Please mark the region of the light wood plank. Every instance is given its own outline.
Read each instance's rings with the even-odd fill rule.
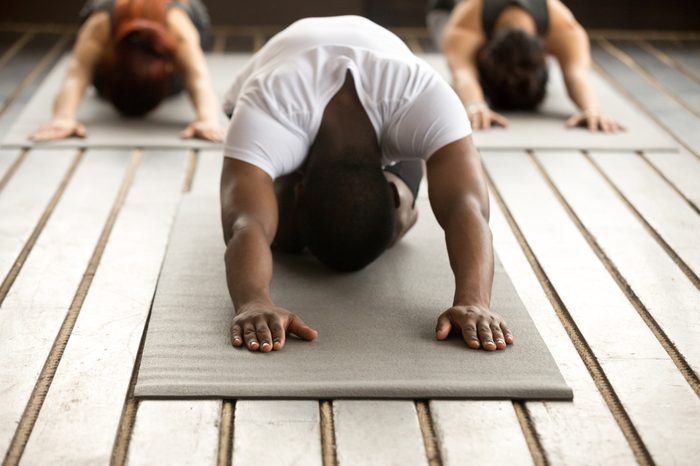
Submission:
[[[618,59],[623,57],[613,56],[610,51],[593,43],[592,48],[592,55],[597,64],[603,69],[610,80],[616,83],[619,90],[629,98],[636,102],[650,117],[659,123],[669,132],[694,152],[700,154],[700,133],[697,129],[699,120],[694,114],[668,95],[662,92],[644,76],[634,71],[630,66],[629,59],[624,63]]]
[[[466,464],[488,464],[492,463],[525,465],[533,463],[532,458],[511,401],[430,401],[430,407],[443,464],[447,466],[456,466]]]
[[[561,193],[607,256],[619,271],[653,317],[690,364],[696,374],[700,373],[700,319],[700,293],[640,223],[581,153],[549,153],[541,152],[537,156]],[[635,172],[626,172],[627,177],[635,177]]]
[[[80,283],[115,198],[129,158],[129,153],[88,154],[82,162],[44,229],[0,309],[0,397],[3,401],[0,405],[0,456],[5,454],[46,360]],[[59,177],[66,163],[72,156],[70,152],[64,154],[56,152],[49,154],[36,154],[35,161],[24,167],[37,179],[41,180],[43,174],[54,170]],[[40,191],[42,182],[38,181],[35,188]]]
[[[426,453],[414,403],[410,401],[385,401],[340,400],[333,402],[333,407],[337,457],[339,465],[386,465],[407,466],[416,465],[427,466]]]
[[[315,401],[280,401],[276,400],[252,401],[241,400],[236,403],[234,419],[234,433],[232,462],[233,466],[245,466],[253,464],[295,465],[306,466],[322,466],[322,457],[319,404]]]
[[[2,180],[10,166],[13,164],[21,152],[20,150],[16,149],[0,149],[0,180]]]
[[[217,199],[219,195],[221,173],[223,162],[223,154],[221,150],[203,150],[199,152],[199,160],[196,167],[191,190],[191,194],[215,196]]]
[[[149,400],[140,402],[129,447],[127,462],[127,466],[149,466],[159,464],[170,465],[215,466],[217,462],[218,446],[218,434],[222,405],[222,401],[182,401]]]
[[[75,150],[47,151],[36,150],[31,152],[23,162],[0,194],[0,218],[2,222],[0,229],[0,282],[4,280],[34,229],[67,172],[76,154]]]
[[[644,153],[644,157],[658,170],[694,205],[696,209],[700,210],[700,182],[700,160],[685,150],[677,152],[650,152]]]
[[[89,465],[109,462],[133,368],[166,246],[170,229],[184,180],[186,152],[152,152],[145,153],[131,189],[118,217],[89,291],[24,452],[23,464],[58,464]]]
[[[494,246],[518,293],[546,343],[565,379],[574,392],[573,402],[548,402],[528,401],[525,405],[547,458],[551,464],[579,465],[584,466],[593,465],[632,464],[635,460],[631,449],[581,358],[554,311],[524,254],[500,207],[495,201],[491,203],[490,225],[493,233]]]
[[[575,227],[526,154],[522,153],[499,154],[487,153],[484,158],[491,175],[548,277],[596,357],[612,387],[654,460],[664,464],[684,463],[689,458],[700,456],[700,445],[695,440],[700,434],[700,425],[696,421],[700,413],[700,402],[659,343]]]
[[[613,41],[613,44],[630,57],[659,85],[663,86],[665,90],[673,95],[687,108],[697,115],[700,115],[700,83],[690,78],[677,69],[664,63],[648,51],[640,47],[639,43],[635,41]]]
[[[635,153],[614,153],[592,152],[591,156],[602,170],[612,181],[627,199],[652,227],[696,275],[700,277],[700,241],[698,241],[700,229],[700,216],[656,173]]]
[[[652,45],[668,56],[685,72],[696,80],[700,82],[700,58],[697,49],[693,50],[693,49],[684,47],[675,41],[653,41]]]

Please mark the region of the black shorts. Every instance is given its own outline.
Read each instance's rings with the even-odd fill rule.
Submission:
[[[409,160],[398,162],[392,165],[385,167],[384,170],[394,174],[403,180],[407,184],[413,195],[413,204],[415,207],[415,204],[423,174],[422,161],[417,159]]]

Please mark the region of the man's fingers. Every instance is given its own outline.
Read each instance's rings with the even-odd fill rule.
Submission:
[[[270,330],[266,321],[262,320],[256,324],[256,335],[262,352],[269,352],[273,350],[272,341],[272,336]]]
[[[452,327],[452,325],[448,317],[443,314],[438,318],[438,322],[436,328],[436,337],[438,340],[442,340],[446,339],[450,332]]]
[[[243,325],[243,336],[245,343],[249,350],[256,351],[259,347],[259,343],[257,339],[257,334],[255,326],[250,322],[244,322]]]
[[[497,349],[495,342],[493,341],[493,337],[490,325],[485,321],[481,321],[478,325],[477,331],[479,336],[479,339],[483,348],[488,351],[492,351]]]
[[[480,346],[479,337],[478,339],[476,324],[474,320],[469,318],[465,318],[461,323],[462,336],[464,340],[470,348],[474,349],[478,349]]]
[[[484,113],[482,116],[482,128],[485,129],[490,129],[491,125],[491,115],[487,113]]]
[[[310,327],[306,324],[297,316],[293,315],[288,323],[287,330],[292,333],[307,341],[311,341],[317,338],[318,332]]]
[[[504,336],[500,327],[498,324],[491,324],[491,330],[497,349],[505,349],[507,345]]]
[[[242,332],[240,325],[234,324],[231,328],[231,339],[232,345],[236,347],[240,347],[243,343]]]
[[[284,328],[281,323],[279,319],[274,319],[270,324],[270,328],[272,336],[273,348],[275,350],[280,350],[284,347],[286,337]]]
[[[506,342],[506,344],[513,344],[514,341],[512,333],[504,321],[500,325],[501,330],[504,336],[504,338]]]

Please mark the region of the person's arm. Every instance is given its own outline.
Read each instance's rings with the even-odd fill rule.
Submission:
[[[560,65],[569,96],[579,109],[579,113],[571,117],[566,123],[567,127],[585,126],[591,131],[617,132],[623,130],[622,126],[616,121],[602,112],[600,103],[590,79],[591,60],[589,39],[585,31],[565,6],[559,2],[552,2],[552,23],[550,31],[546,39],[547,48],[557,59]]]
[[[477,53],[484,43],[484,39],[481,33],[467,29],[461,26],[460,18],[451,18],[446,28],[442,46],[445,57],[452,74],[452,83],[455,91],[466,108],[473,130],[489,129],[493,125],[507,126],[508,122],[506,118],[490,109],[485,101],[484,94],[479,82],[478,70],[476,65]],[[453,14],[458,16],[461,12],[458,6]]]
[[[502,318],[490,310],[490,303],[494,269],[492,238],[488,223],[489,209],[488,193],[480,158],[470,136],[447,145],[436,152],[427,162],[429,197],[435,216],[445,232],[445,239],[451,266],[455,277],[455,293],[452,307],[439,316],[435,336],[442,341],[452,332],[460,332],[469,348],[490,350],[505,349],[507,345],[513,343],[513,337]]]
[[[200,45],[200,35],[186,12],[178,8],[174,8],[169,11],[168,17],[169,29],[173,32],[176,39],[176,66],[183,75],[186,88],[195,108],[197,118],[180,134],[184,138],[199,138],[218,142],[223,139],[223,129],[220,123],[220,108],[218,99],[213,89],[210,76],[204,55]]]
[[[262,170],[246,162],[225,157],[221,180],[221,203],[224,238],[227,245],[225,256],[227,283],[236,313],[231,325],[231,342],[235,347],[246,346],[249,350],[266,352],[283,349],[286,332],[291,332],[306,340],[314,340],[318,333],[306,324],[296,315],[285,309],[275,306],[270,296],[270,288],[273,266],[270,246],[275,236],[278,224],[278,209],[273,180]]]
[[[110,32],[110,23],[108,13],[104,12],[99,12],[92,14],[79,31],[71,57],[66,77],[54,103],[52,120],[48,125],[37,130],[29,136],[36,141],[47,141],[63,139],[72,136],[85,137],[86,133],[85,127],[75,119],[82,99],[86,90],[91,83],[95,69],[108,44]]]

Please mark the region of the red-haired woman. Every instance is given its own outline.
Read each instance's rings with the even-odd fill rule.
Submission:
[[[38,141],[57,140],[73,136],[84,137],[87,129],[75,119],[81,100],[90,83],[95,86],[99,96],[110,101],[121,114],[132,117],[145,115],[158,106],[162,100],[186,89],[196,109],[196,119],[180,134],[184,138],[198,138],[220,142],[224,133],[219,123],[220,106],[212,87],[202,48],[202,42],[206,37],[209,21],[207,12],[200,0],[90,0],[81,13],[83,24],[78,34],[66,78],[55,100],[52,121],[46,126],[34,132],[31,137]]]

